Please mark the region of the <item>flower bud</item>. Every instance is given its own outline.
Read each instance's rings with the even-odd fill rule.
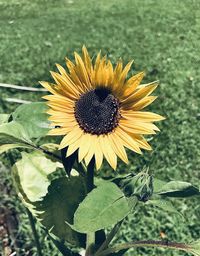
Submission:
[[[136,196],[140,202],[141,201],[146,202],[151,196],[153,193],[153,177],[147,173],[143,172],[131,177],[130,176],[121,181],[120,184],[122,188],[125,195],[125,196],[130,197]]]

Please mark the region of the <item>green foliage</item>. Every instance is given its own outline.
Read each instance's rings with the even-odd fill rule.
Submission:
[[[36,138],[38,139],[46,135],[49,129],[48,115],[45,113],[48,107],[45,103],[39,102],[34,103],[24,104],[19,106],[12,114],[1,114],[0,117],[0,154],[11,149],[18,148],[28,148],[35,149],[36,145],[30,139]],[[11,115],[13,121],[8,122]]]
[[[189,245],[190,247],[190,249],[188,249],[188,253],[189,252],[196,256],[200,256],[200,239],[197,240],[193,242]]]
[[[110,182],[106,181],[101,181],[95,189],[91,191],[79,206],[76,212],[75,212],[73,228],[78,231],[84,233],[92,232],[109,227],[114,224],[115,224],[127,216],[130,210],[128,203],[121,190],[114,184]]]
[[[173,197],[188,197],[198,195],[200,195],[200,192],[198,188],[193,186],[191,183],[180,181],[171,181],[167,183],[166,183],[159,188],[158,187],[157,193],[164,196]]]
[[[13,168],[14,173],[19,177],[20,187],[21,189],[22,187],[22,195],[25,195],[28,202],[35,202],[41,200],[46,195],[48,190],[48,186],[50,185],[50,181],[47,176],[56,171],[57,163],[50,160],[40,153],[36,152],[31,153],[27,153],[23,152],[22,155],[22,159],[15,163],[15,164]]]
[[[159,208],[163,211],[166,212],[178,214],[180,215],[180,214],[177,209],[170,200],[166,199],[167,198],[157,197],[159,198],[154,198],[148,201],[147,204],[158,207]]]
[[[24,104],[20,105],[12,114],[13,120],[19,123],[23,126],[27,133],[30,139],[31,138],[38,138],[46,135],[49,130],[49,128],[50,122],[46,119],[48,119],[48,115],[46,112],[48,108],[48,106],[43,102],[33,102],[35,103]]]
[[[0,124],[0,153],[2,153],[10,149],[17,148],[22,148],[20,147],[29,148],[34,148],[34,146],[32,142],[30,140],[28,135],[26,131],[21,124],[18,123],[14,121],[11,122],[2,124],[1,126]]]
[[[83,246],[85,237],[82,235],[72,230],[65,222],[72,222],[74,213],[78,206],[85,196],[86,192],[86,189],[84,185],[84,180],[79,176],[69,178],[65,177],[58,178],[51,181],[48,176],[56,171],[56,163],[51,161],[41,154],[33,152],[32,154],[22,153],[22,159],[17,162],[13,168],[15,184],[24,203],[34,215],[38,218],[45,228],[46,228],[52,233],[61,239],[69,242],[77,246]]]
[[[84,180],[79,176],[75,176],[70,178],[64,177],[57,179],[52,181],[48,189],[48,194],[44,197],[42,201],[35,204],[36,209],[37,213],[37,218],[39,218],[42,224],[55,235],[61,239],[69,242],[74,245],[79,246],[83,246],[85,241],[85,236],[71,229],[71,227],[66,223],[72,223],[73,221],[74,214],[80,202],[82,201],[86,194],[86,188],[84,185]]]
[[[198,63],[200,43],[199,37],[200,23],[198,18],[200,14],[200,1],[188,0],[186,5],[185,1],[171,0],[151,1],[127,0],[113,0],[109,1],[81,0],[72,1],[62,0],[55,1],[51,0],[31,1],[2,0],[0,28],[1,33],[0,44],[1,59],[0,60],[1,72],[0,76],[1,82],[23,85],[38,86],[38,80],[50,80],[49,70],[55,69],[55,62],[64,64],[64,55],[70,56],[75,49],[79,51],[83,43],[88,47],[92,55],[99,49],[108,54],[114,63],[119,56],[128,61],[134,57],[135,63],[132,73],[141,70],[145,70],[147,75],[144,82],[160,79],[160,86],[155,94],[159,96],[151,109],[167,116],[167,120],[158,125],[161,131],[153,140],[149,138],[154,151],[145,153],[141,157],[130,153],[130,165],[126,167],[120,163],[118,169],[128,172],[137,170],[137,166],[150,165],[154,175],[163,180],[187,180],[194,184],[199,184],[200,151],[199,120],[199,89],[200,71]],[[184,213],[185,221],[180,221],[179,217],[157,209],[148,211],[141,208],[139,212],[129,216],[129,226],[122,226],[120,241],[144,238],[158,238],[161,230],[165,232],[169,239],[179,241],[192,240],[200,234],[199,217],[199,198],[191,198],[187,200],[178,200],[174,203],[179,211]],[[20,230],[25,236],[24,248],[26,243],[32,248],[32,234],[27,231],[28,224],[18,200],[14,196],[9,198],[15,208],[20,208]],[[1,98],[13,97],[26,100],[37,101],[42,93],[28,93],[1,88]],[[126,254],[131,256],[146,255],[161,255],[174,256],[187,254],[174,251],[148,250],[136,250]],[[46,238],[43,242],[45,256],[58,255]],[[16,104],[6,103],[8,113],[16,109]],[[107,167],[100,174],[111,175]],[[6,112],[0,105],[1,112]],[[33,251],[34,256],[37,254]]]
[[[0,114],[0,125],[4,123],[8,122],[8,120],[10,116],[9,114]]]
[[[142,171],[136,175],[131,175],[131,174],[125,178],[121,180],[120,185],[122,188],[124,192],[127,197],[134,196],[136,196],[137,197],[139,201],[146,201],[152,196],[153,192],[153,177],[146,172]]]

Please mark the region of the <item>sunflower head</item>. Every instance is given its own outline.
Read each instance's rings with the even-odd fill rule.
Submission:
[[[152,123],[164,119],[161,115],[142,110],[156,99],[156,96],[150,96],[157,86],[157,82],[140,85],[145,72],[141,72],[127,79],[127,75],[133,62],[129,62],[125,67],[120,59],[114,68],[111,62],[107,58],[99,53],[93,63],[86,48],[82,47],[82,57],[75,53],[75,64],[66,58],[67,71],[57,63],[59,73],[51,72],[53,78],[56,83],[39,82],[52,94],[44,96],[50,108],[48,112],[52,127],[49,133],[51,135],[60,135],[64,136],[60,144],[60,149],[67,148],[66,158],[78,150],[78,157],[79,161],[85,160],[87,166],[94,156],[97,169],[100,169],[104,156],[113,169],[116,169],[117,163],[117,157],[128,163],[126,148],[140,154],[142,149],[150,150],[151,148],[143,136],[146,134],[155,134],[159,129]]]

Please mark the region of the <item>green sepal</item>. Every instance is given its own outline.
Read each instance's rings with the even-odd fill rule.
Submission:
[[[140,201],[146,202],[152,196],[153,192],[153,177],[146,172],[143,172],[143,171],[135,175],[130,175],[121,180],[119,184],[122,189],[124,193],[127,197],[138,197],[136,198]]]

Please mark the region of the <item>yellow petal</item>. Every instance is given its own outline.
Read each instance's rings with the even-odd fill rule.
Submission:
[[[143,138],[143,136],[132,134],[130,134],[131,137],[135,140],[136,140],[140,148],[142,148],[146,150],[152,150],[151,146],[149,145],[147,141]]]
[[[48,133],[48,135],[53,135],[57,136],[60,135],[64,135],[68,133],[71,129],[72,128],[54,128],[56,129],[51,129]]]
[[[75,120],[74,116],[74,112],[72,109],[71,112],[68,112],[66,109],[64,112],[64,108],[61,112],[60,110],[57,111],[52,109],[48,109],[50,110],[46,111],[47,114],[57,117],[66,118],[74,118]]]
[[[138,122],[138,121],[145,122],[153,122],[160,121],[165,119],[164,117],[158,114],[152,112],[138,111],[121,111],[123,117],[130,120]]]
[[[141,82],[145,74],[144,72],[141,72],[133,76],[126,82],[125,87],[126,88],[124,92],[123,97],[127,97],[131,95],[136,89],[137,87]]]
[[[93,146],[92,143],[92,135],[88,133],[86,133],[82,135],[80,142],[79,150],[78,154],[78,158],[79,162],[81,162],[88,152],[91,146]]]
[[[116,90],[118,87],[119,78],[122,72],[123,66],[122,62],[120,59],[116,65],[115,70],[114,68],[113,81],[113,91],[118,91]]]
[[[82,93],[86,92],[89,88],[88,89],[86,85],[84,85],[84,84],[79,77],[76,72],[76,65],[73,64],[75,63],[73,63],[68,59],[66,57],[66,63],[70,73],[70,76],[74,84],[76,84],[77,88],[78,87],[81,92]]]
[[[124,130],[131,133],[138,134],[155,134],[155,132],[151,123],[141,123],[137,122],[139,123],[134,122],[120,121],[120,122],[119,126]]]
[[[86,68],[89,74],[90,74],[93,68],[92,65],[91,59],[89,54],[85,46],[82,47],[83,58]]]
[[[123,161],[127,164],[128,162],[128,160],[126,152],[123,145],[121,144],[121,140],[119,140],[117,135],[114,133],[112,133],[108,135],[108,137],[110,141],[110,143],[112,147],[115,152],[120,158]]]
[[[81,77],[82,82],[90,88],[91,86],[91,85],[87,71],[84,63],[81,57],[75,52],[74,54],[75,56],[76,65],[77,65],[76,67],[77,73],[79,76],[80,79]]]
[[[47,96],[43,96],[42,98],[50,101],[53,103],[57,103],[62,104],[66,106],[74,106],[74,100],[72,100],[67,97],[60,95],[45,95]]]
[[[145,97],[152,93],[156,88],[158,86],[158,82],[153,82],[144,87],[137,90],[135,93],[121,101],[123,105],[123,108],[125,108],[129,106],[130,105],[132,105],[140,100]]]
[[[70,114],[74,114],[74,108],[65,106],[61,106],[60,104],[56,104],[49,102],[47,102],[47,104],[52,110],[56,111]]]
[[[40,84],[50,92],[53,94],[58,94],[57,90],[56,89],[56,85],[54,85],[50,83],[43,81],[39,81]]]
[[[65,77],[66,76],[63,76],[55,72],[51,72],[53,71],[50,72],[53,78],[58,85],[60,85],[60,89],[63,93],[64,94],[69,95],[71,98],[73,95],[73,98],[78,99],[76,98],[80,96],[80,91],[78,87],[74,85],[74,83],[73,82],[69,82]]]
[[[119,127],[117,127],[115,131],[116,135],[121,139],[121,144],[122,142],[124,146],[132,150],[137,153],[141,154],[142,153],[139,147],[137,142],[133,139],[125,132]]]
[[[60,149],[64,148],[73,143],[77,140],[80,139],[80,138],[83,134],[83,130],[81,130],[78,126],[76,127],[63,138],[60,144],[59,150]]]
[[[120,83],[124,83],[125,80],[130,69],[132,65],[133,61],[130,61],[124,68],[119,78]]]
[[[103,154],[108,162],[114,170],[116,170],[117,164],[117,157],[111,146],[108,138],[107,135],[103,135],[105,136],[100,136],[99,138],[101,150],[102,150]]]
[[[85,159],[85,162],[87,166],[90,162],[95,153],[95,150],[97,142],[97,136],[95,135],[93,135],[92,139],[93,143],[94,144],[90,147],[88,152],[84,159]]]
[[[97,138],[97,142],[95,146],[95,155],[96,169],[99,170],[102,164],[103,160],[103,153],[100,146],[99,138]]]
[[[79,147],[80,143],[80,141],[78,140],[68,146],[67,152],[66,155],[67,157],[74,153]]]
[[[130,105],[130,109],[135,110],[140,110],[151,104],[157,97],[158,96],[148,96],[144,98],[139,101],[135,104],[134,103],[131,107]]]

